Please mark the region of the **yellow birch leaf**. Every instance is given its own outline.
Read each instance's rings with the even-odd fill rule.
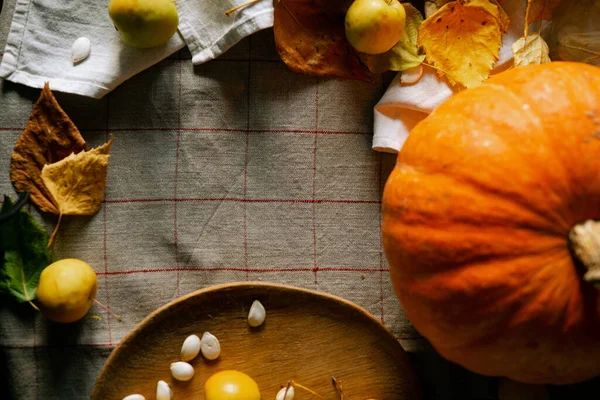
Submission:
[[[106,185],[106,176],[110,151],[113,141],[112,139],[100,147],[87,151],[83,151],[77,154],[73,153],[65,158],[55,163],[45,165],[41,173],[43,181],[58,206],[59,215],[93,215],[99,211],[103,198]]]
[[[508,16],[502,7],[497,0],[471,0],[467,3],[471,6],[478,6],[483,8],[496,17],[500,23],[500,27],[503,34],[507,32],[510,24],[510,20]]]
[[[537,34],[530,34],[519,39],[512,45],[512,49],[514,57],[514,66],[517,67],[532,64],[540,64],[550,62],[549,53],[549,47],[541,36]]]
[[[424,49],[427,62],[433,65],[439,71],[441,75],[445,74],[452,85],[460,84],[468,88],[477,86],[487,79],[494,64],[497,60],[502,41],[502,35],[505,30],[504,11],[487,0],[458,0],[446,4],[421,24],[419,31],[418,45]]]

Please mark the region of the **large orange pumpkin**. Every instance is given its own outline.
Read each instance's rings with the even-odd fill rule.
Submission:
[[[493,77],[481,86],[455,95],[414,128],[398,156],[397,163],[386,184],[383,199],[383,236],[393,284],[408,318],[443,356],[478,373],[533,383],[572,383],[600,375],[600,223],[588,222],[600,219],[600,69],[581,63],[551,63],[546,65],[516,68]]]

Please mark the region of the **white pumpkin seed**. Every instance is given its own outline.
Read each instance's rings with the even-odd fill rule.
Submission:
[[[165,381],[161,380],[159,380],[157,384],[156,395],[156,400],[172,400],[173,396],[173,393],[169,385]]]
[[[171,364],[170,367],[173,378],[180,381],[187,381],[191,379],[194,375],[194,369],[191,365],[186,362],[179,361],[181,362],[176,362]]]
[[[86,59],[89,55],[91,51],[91,43],[89,39],[85,37],[81,37],[76,39],[72,46],[72,61],[74,65]]]
[[[220,344],[217,338],[209,332],[205,332],[202,337],[201,342],[201,349],[203,356],[209,360],[214,360],[218,358],[220,354],[221,349]]]
[[[420,79],[423,74],[423,68],[422,64],[421,64],[417,66],[406,70],[401,73],[400,80],[402,84],[413,84],[420,80]]]
[[[145,397],[139,394],[131,394],[133,395],[129,395],[122,399],[123,400],[145,400]]]
[[[265,320],[266,316],[266,311],[263,305],[256,299],[252,304],[248,316],[248,321],[249,325],[253,327],[257,327],[263,324]]]
[[[189,361],[195,358],[199,354],[201,346],[201,342],[200,338],[196,335],[189,335],[185,340],[182,346],[181,351],[181,357],[182,361]]]
[[[276,396],[276,400],[293,400],[295,395],[294,387],[292,386],[288,386],[290,387],[284,387],[278,392]],[[287,392],[286,394],[286,390],[287,388]]]

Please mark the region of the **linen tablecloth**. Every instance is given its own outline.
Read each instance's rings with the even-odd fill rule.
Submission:
[[[380,236],[380,199],[384,183],[395,157],[371,152],[372,108],[385,89],[384,81],[373,84],[300,76],[289,71],[276,54],[271,29],[247,38],[218,59],[195,67],[184,49],[131,79],[101,100],[54,93],[92,147],[101,144],[112,134],[115,138],[109,167],[104,205],[96,216],[64,218],[54,247],[58,258],[75,257],[90,263],[98,274],[98,298],[123,318],[120,323],[96,305],[89,314],[100,318],[87,318],[76,324],[65,326],[49,322],[27,305],[16,305],[5,298],[0,308],[1,367],[11,399],[86,399],[109,353],[136,324],[158,307],[192,291],[222,282],[256,280],[283,283],[335,294],[357,303],[388,325],[406,349],[415,350],[426,343],[407,322],[391,288]],[[9,179],[9,160],[14,145],[25,126],[40,91],[1,80],[0,101],[0,194],[15,194]],[[5,3],[0,23],[2,45],[5,41],[14,2]],[[55,216],[39,215],[34,206],[29,209],[50,229],[56,221]]]
[[[52,324],[26,304],[18,305],[5,297],[0,304],[0,398],[20,400],[87,399],[105,360],[126,334],[153,310],[187,293],[218,283],[251,280],[278,282],[335,294],[361,305],[388,326],[407,351],[426,350],[410,355],[428,399],[496,400],[495,380],[470,373],[441,359],[408,323],[393,293],[381,241],[380,200],[384,183],[395,162],[395,155],[372,152],[372,109],[391,79],[384,77],[374,84],[302,76],[290,72],[276,54],[271,29],[245,39],[216,60],[194,67],[185,49],[125,82],[102,100],[56,93],[56,98],[81,131],[90,146],[100,145],[111,135],[115,135],[103,207],[95,217],[64,217],[55,247],[58,258],[75,257],[87,261],[98,274],[98,298],[123,318],[119,322],[95,305],[86,319],[71,325]],[[25,126],[40,91],[0,80],[0,194],[15,194],[9,179],[9,160],[14,145]],[[0,54],[4,46],[15,2],[7,1],[0,15]],[[57,222],[54,216],[40,215],[33,205],[28,208],[49,230]]]

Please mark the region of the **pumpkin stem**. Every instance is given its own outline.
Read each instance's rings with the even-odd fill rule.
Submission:
[[[592,284],[600,290],[600,221],[588,220],[584,222],[576,225],[570,230],[569,237],[574,252],[581,262],[586,267],[587,271],[584,276],[584,280]]]

